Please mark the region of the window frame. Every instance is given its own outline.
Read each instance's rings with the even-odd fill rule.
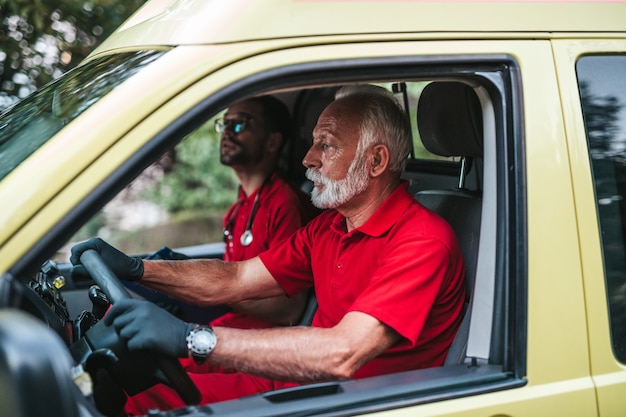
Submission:
[[[586,113],[585,106],[585,95],[589,93],[589,98],[595,96],[592,91],[587,92],[583,91],[583,82],[594,75],[591,70],[584,73],[580,67],[582,60],[587,62],[595,58],[604,59],[616,57],[626,61],[626,54],[606,53],[582,54],[576,61],[576,78],[580,96],[582,113],[589,158],[595,205],[597,214],[597,221],[601,246],[604,281],[612,352],[616,360],[624,364],[626,363],[626,332],[622,331],[622,335],[617,334],[620,328],[618,321],[621,312],[623,323],[626,316],[612,300],[614,296],[612,289],[617,284],[612,281],[620,278],[611,278],[611,274],[620,273],[610,266],[620,261],[626,266],[623,256],[626,251],[626,209],[624,199],[611,202],[622,206],[616,209],[622,213],[620,218],[621,230],[621,236],[620,243],[610,239],[609,235],[617,232],[615,225],[605,224],[610,220],[606,214],[607,210],[601,202],[603,198],[599,182],[603,171],[600,160],[612,163],[611,168],[613,175],[609,180],[616,189],[614,191],[619,194],[619,188],[616,183],[615,170],[616,164],[615,155],[602,158],[594,157],[594,144],[590,138],[593,130],[590,126],[592,114]],[[611,137],[611,141],[619,141],[618,134],[624,135],[624,142],[626,146],[626,127]],[[615,244],[620,244],[622,253],[610,252]],[[626,126],[626,112],[623,108],[621,112],[625,114],[622,120],[616,120]],[[626,89],[623,90],[624,95],[620,96],[623,100],[622,108],[626,105]],[[622,270],[621,275],[626,283],[626,270]],[[626,190],[621,196],[617,195],[613,197],[622,197],[626,194]],[[589,101],[587,105],[596,104]],[[613,93],[620,90],[612,89]],[[609,146],[610,144],[602,143]],[[622,190],[626,189],[622,186]]]
[[[31,252],[17,263],[14,270],[34,261],[36,253],[45,253],[73,228],[92,216],[127,184],[175,143],[195,129],[207,119],[207,114],[216,114],[231,103],[253,94],[305,85],[312,79],[319,85],[342,82],[369,82],[373,80],[451,78],[463,79],[483,86],[493,105],[495,118],[495,146],[497,191],[497,231],[497,254],[494,268],[497,298],[496,309],[505,314],[494,314],[502,317],[491,347],[490,359],[479,366],[462,365],[415,371],[366,379],[305,386],[209,406],[214,411],[259,408],[258,401],[271,403],[267,416],[295,407],[306,412],[302,414],[330,411],[334,407],[340,407],[335,416],[392,409],[447,399],[520,387],[526,384],[526,285],[527,280],[525,174],[521,104],[521,83],[518,64],[512,57],[503,54],[485,55],[435,56],[418,56],[337,60],[284,66],[240,79],[203,100],[154,137],[68,214]],[[318,395],[324,395],[328,401],[319,402]]]

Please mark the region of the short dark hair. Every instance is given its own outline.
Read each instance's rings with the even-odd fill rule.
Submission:
[[[257,103],[262,107],[263,122],[268,130],[281,133],[283,139],[282,142],[283,146],[288,141],[292,133],[292,123],[289,111],[286,105],[279,99],[270,95],[261,96],[252,97],[248,100]]]

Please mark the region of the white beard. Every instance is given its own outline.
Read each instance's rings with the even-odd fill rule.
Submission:
[[[369,183],[369,178],[365,166],[365,159],[363,155],[359,155],[354,159],[349,168],[345,178],[338,180],[334,180],[324,177],[318,170],[310,168],[306,171],[306,177],[315,183],[322,184],[322,191],[319,187],[314,187],[311,193],[311,200],[314,206],[321,209],[330,208],[336,208],[344,204],[357,195],[363,192],[367,187]]]

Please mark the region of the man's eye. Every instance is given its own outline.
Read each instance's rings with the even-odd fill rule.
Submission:
[[[224,121],[224,125],[228,127],[230,129],[235,133],[239,133],[243,131],[246,127],[246,119],[242,119],[238,118],[239,119],[232,119],[226,120]]]
[[[232,128],[235,133],[240,133],[244,128],[244,121],[233,121],[232,124]]]

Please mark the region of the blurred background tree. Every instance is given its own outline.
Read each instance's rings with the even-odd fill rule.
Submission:
[[[222,239],[221,218],[225,210],[237,197],[237,180],[230,168],[219,163],[219,135],[214,131],[212,118],[165,155],[115,198],[74,236],[74,241],[97,235],[104,236],[119,247],[130,252],[155,249],[165,244],[175,247],[217,241]],[[0,0],[0,111],[59,77],[77,65],[147,0]]]
[[[74,67],[116,28],[143,4],[145,0],[0,0],[0,111],[16,101],[24,97]]]

